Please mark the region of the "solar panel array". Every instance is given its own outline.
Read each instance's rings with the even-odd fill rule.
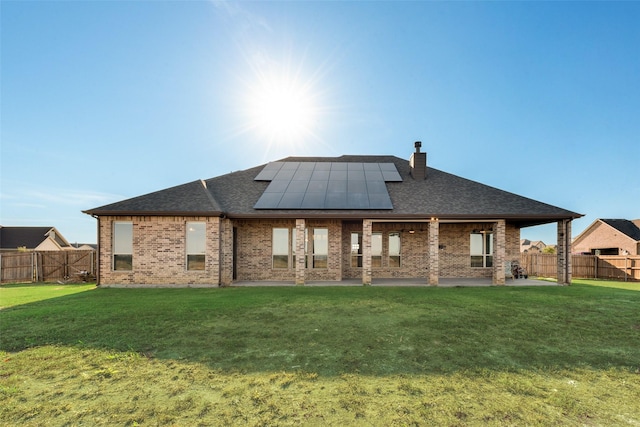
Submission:
[[[393,209],[385,182],[401,182],[402,180],[394,163],[325,162],[273,162],[266,165],[254,180],[271,182],[254,207],[256,209]]]

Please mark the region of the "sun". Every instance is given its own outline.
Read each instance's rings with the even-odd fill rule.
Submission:
[[[241,49],[244,53],[244,66],[235,76],[238,83],[235,87],[233,99],[237,121],[230,135],[234,138],[242,135],[243,139],[250,138],[251,144],[259,144],[262,148],[266,159],[281,155],[305,155],[312,151],[316,152],[319,146],[327,146],[321,134],[325,131],[327,117],[330,112],[328,106],[328,91],[325,79],[327,70],[325,63],[316,64],[307,54],[295,55],[292,49],[287,49],[278,55],[263,49]]]
[[[271,143],[284,144],[293,144],[298,143],[312,134],[317,120],[317,108],[314,102],[314,97],[310,85],[302,83],[298,79],[286,74],[280,75],[271,74],[263,77],[251,88],[248,105],[248,109],[250,124],[262,137],[266,137]]]
[[[293,75],[287,70],[275,70],[268,72],[261,72],[249,87],[247,107],[249,127],[256,131],[259,137],[266,140],[270,146],[294,146],[302,143],[313,135],[318,117],[318,108],[316,104],[312,86],[309,82],[305,82],[297,75]]]

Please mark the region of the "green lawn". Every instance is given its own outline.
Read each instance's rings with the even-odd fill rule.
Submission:
[[[97,289],[90,285],[0,286],[0,393],[0,423],[28,425],[517,425],[640,425],[640,284],[577,281],[571,287],[500,287],[480,288],[284,287],[204,289]]]

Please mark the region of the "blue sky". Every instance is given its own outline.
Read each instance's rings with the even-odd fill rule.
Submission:
[[[293,155],[387,154],[409,159],[415,140],[422,140],[429,166],[586,215],[573,223],[574,237],[597,218],[640,219],[640,2],[401,2],[11,1],[1,1],[1,225],[54,225],[70,242],[96,242],[96,221],[80,211],[199,179],[205,179]],[[523,229],[520,237],[556,243],[555,224]]]

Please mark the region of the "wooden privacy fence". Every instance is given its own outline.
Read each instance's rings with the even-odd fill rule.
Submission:
[[[0,253],[0,278],[2,283],[35,282],[60,281],[81,281],[88,276],[95,277],[96,267],[96,252],[92,250],[75,250],[71,251],[49,251]]]
[[[571,255],[572,269],[572,276],[575,278],[593,278],[632,281],[640,281],[640,256],[607,256],[585,255]],[[521,265],[526,268],[529,275],[533,276],[557,278],[557,256],[554,254],[533,254],[523,253],[521,256]]]

